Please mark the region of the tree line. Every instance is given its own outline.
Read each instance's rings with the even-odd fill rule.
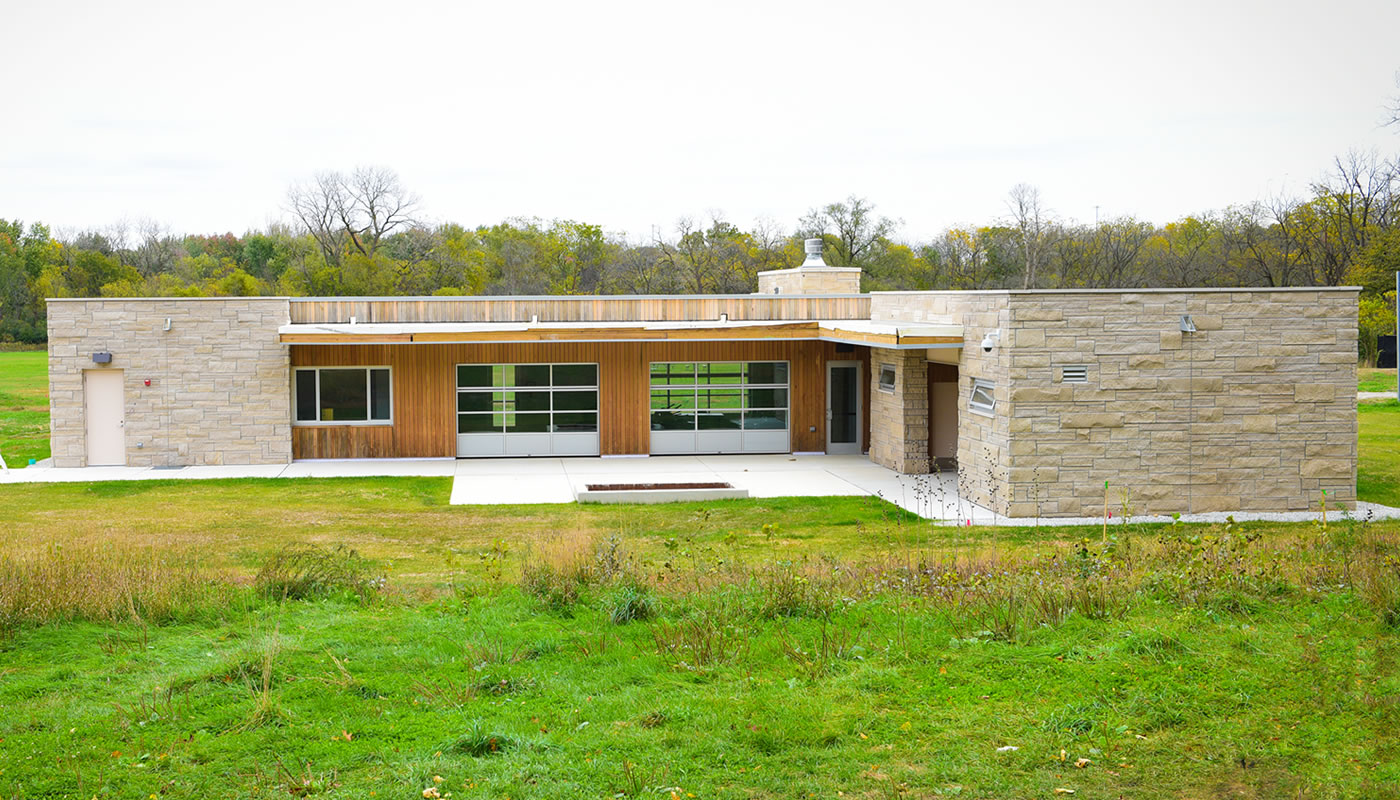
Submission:
[[[679,219],[671,229],[637,241],[589,222],[516,218],[477,227],[423,221],[420,201],[392,171],[378,167],[323,173],[288,190],[285,221],[242,234],[177,235],[153,220],[58,235],[42,224],[0,219],[0,341],[42,343],[46,297],[604,294],[744,293],[756,290],[757,272],[800,264],[803,238],[823,237],[827,264],[861,267],[864,291],[909,289],[1361,286],[1362,358],[1374,358],[1376,335],[1394,332],[1394,273],[1400,266],[1400,159],[1355,152],[1342,156],[1301,194],[1245,203],[1159,225],[1127,215],[1083,223],[1057,217],[1034,186],[1017,185],[1007,195],[1005,216],[982,225],[952,226],[928,241],[901,238],[900,224],[857,195],[813,209],[789,230],[767,220],[742,228],[720,217]]]

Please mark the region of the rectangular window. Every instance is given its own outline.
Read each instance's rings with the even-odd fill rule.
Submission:
[[[386,367],[321,367],[295,369],[294,380],[296,422],[300,424],[389,424],[392,420],[392,391],[391,370]]]
[[[995,410],[994,383],[979,379],[974,379],[969,400],[969,407],[971,411],[986,415],[993,415]]]
[[[598,365],[589,363],[581,364],[531,364],[457,365],[457,389],[458,433],[520,434],[529,433],[596,433],[598,429]]]
[[[650,365],[650,402],[652,431],[786,430],[789,395],[787,362],[658,363]]]
[[[880,368],[879,379],[879,387],[881,391],[893,392],[895,388],[896,378],[896,371],[893,365],[886,364],[882,364]]]
[[[1061,378],[1062,382],[1071,383],[1083,383],[1087,382],[1087,366],[1084,365],[1062,366]]]

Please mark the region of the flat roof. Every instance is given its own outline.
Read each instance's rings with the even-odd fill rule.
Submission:
[[[291,323],[279,327],[280,341],[285,344],[396,344],[435,343],[611,342],[796,340],[829,341],[891,349],[961,348],[963,341],[963,325],[949,324],[878,322],[859,320],[793,320],[749,321],[706,320],[698,321],[627,322],[523,322]]]

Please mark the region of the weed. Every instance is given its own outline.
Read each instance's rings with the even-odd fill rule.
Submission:
[[[815,680],[830,673],[837,661],[851,658],[858,647],[858,635],[848,629],[834,627],[824,618],[819,621],[817,634],[810,644],[806,644],[785,627],[778,630],[779,645],[784,655],[807,680]]]
[[[656,651],[673,669],[702,670],[737,661],[747,652],[749,644],[746,632],[728,623],[728,616],[722,606],[697,610],[673,625],[661,620],[650,627]]]
[[[640,770],[636,764],[625,759],[621,766],[621,782],[616,795],[627,797],[640,797],[646,794],[662,793],[666,791],[665,785],[669,776],[669,769],[663,766],[652,771]]]
[[[613,624],[620,625],[635,621],[645,621],[655,616],[657,612],[657,602],[649,587],[637,581],[627,581],[616,588],[611,599],[610,619]]]
[[[481,720],[473,720],[466,731],[444,750],[477,758],[488,757],[521,747],[523,742],[516,737],[506,734],[489,731]]]
[[[290,544],[279,549],[263,564],[254,581],[261,594],[271,600],[298,600],[322,597],[338,593],[350,594],[365,602],[385,586],[385,577],[354,550],[341,545],[326,549],[315,545]]]

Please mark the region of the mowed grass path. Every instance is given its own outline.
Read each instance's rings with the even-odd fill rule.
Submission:
[[[47,352],[0,352],[0,454],[11,467],[23,467],[32,459],[36,460],[49,457],[49,410],[47,388]]]

